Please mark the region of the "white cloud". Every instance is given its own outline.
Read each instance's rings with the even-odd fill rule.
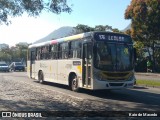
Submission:
[[[9,46],[14,45],[19,42],[26,42],[31,43],[35,41],[44,37],[54,30],[61,26],[59,26],[53,22],[52,23],[46,20],[39,17],[38,18],[28,17],[24,15],[25,16],[21,17],[14,18],[10,21],[12,21],[12,24],[8,26],[5,25],[1,25],[0,28],[0,43],[5,43],[11,45]]]

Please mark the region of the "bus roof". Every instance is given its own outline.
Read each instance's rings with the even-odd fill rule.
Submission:
[[[106,32],[102,32],[94,31],[92,32],[88,32],[75,35],[70,36],[57,39],[53,40],[51,40],[40,43],[30,45],[29,48],[39,47],[42,46],[46,45],[50,45],[58,43],[65,41],[69,41],[77,39],[79,39],[87,37],[92,36],[96,33],[106,33],[117,34],[127,36],[129,35],[118,33]]]
[[[72,40],[84,38],[92,35],[94,33],[92,32],[86,32],[88,33],[83,33],[75,35],[70,36],[57,39],[53,40],[51,40],[44,42],[30,45],[29,48],[37,47],[45,45],[55,44],[60,42],[67,41],[71,41]]]

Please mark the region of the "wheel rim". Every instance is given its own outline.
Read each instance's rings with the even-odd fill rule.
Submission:
[[[77,86],[77,80],[75,79],[73,79],[72,84],[72,88],[73,90],[77,89],[78,84]]]

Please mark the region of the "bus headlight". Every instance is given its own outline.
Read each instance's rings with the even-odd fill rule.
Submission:
[[[128,81],[133,81],[131,80],[135,79],[135,77],[136,76],[132,75],[128,78]]]
[[[99,74],[97,73],[93,75],[94,77],[94,79],[101,80],[102,80],[102,76]]]

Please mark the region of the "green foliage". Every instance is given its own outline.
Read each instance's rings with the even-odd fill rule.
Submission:
[[[6,61],[11,59],[11,55],[7,53],[3,52],[5,51],[0,51],[0,61]]]
[[[138,41],[137,40],[134,44],[134,48],[136,48],[137,56],[139,58],[140,58],[144,57],[144,51],[143,53],[144,44],[142,42]]]
[[[125,19],[130,19],[132,20],[131,29],[131,34],[134,39],[138,40],[143,41],[145,45],[152,45],[153,41],[156,42],[160,37],[160,4],[160,0],[132,0],[130,5],[127,8],[125,12]]]
[[[135,41],[139,41],[143,42],[144,46],[148,48],[152,48],[153,52],[153,56],[149,56],[153,61],[153,70],[155,71],[157,65],[156,63],[156,59],[158,59],[155,54],[156,54],[155,45],[156,44],[159,42],[160,42],[160,6],[160,0],[132,0],[130,5],[127,8],[125,12],[125,19],[131,19],[132,23],[131,24],[131,30],[127,32],[130,33],[132,37]]]
[[[156,61],[157,70],[155,71],[160,72],[160,48],[155,48],[155,52],[154,56],[156,59],[156,60],[155,63]]]
[[[104,25],[97,25],[96,27],[95,25],[95,29],[94,27],[95,31],[111,31],[112,29],[112,27],[107,25],[103,26]]]
[[[112,26],[104,25],[96,25],[95,27],[91,27],[87,25],[79,24],[75,27],[74,27],[76,30],[77,35],[79,33],[81,33],[93,31],[110,31],[122,33],[123,32],[121,32],[116,28],[113,29]]]
[[[138,85],[142,85],[149,86],[156,87],[160,86],[160,81],[152,80],[137,80],[136,83]]]
[[[66,12],[70,13],[72,11],[70,7],[67,4],[67,0],[0,0],[0,24],[4,23],[8,25],[11,22],[8,19],[9,15],[11,17],[20,16],[25,12],[27,12],[29,16],[38,16],[42,11],[43,10],[57,14],[60,14],[62,12]]]
[[[113,32],[120,33],[124,33],[122,32],[116,28],[112,29]]]
[[[87,32],[94,31],[94,28],[88,26],[88,25],[79,24],[75,27],[74,27],[76,30],[77,35],[79,33]]]
[[[27,61],[27,52],[28,46],[22,45],[17,44],[15,48],[6,49],[2,49],[0,52],[0,61],[4,61],[8,62],[19,61],[23,59],[25,61]]]

